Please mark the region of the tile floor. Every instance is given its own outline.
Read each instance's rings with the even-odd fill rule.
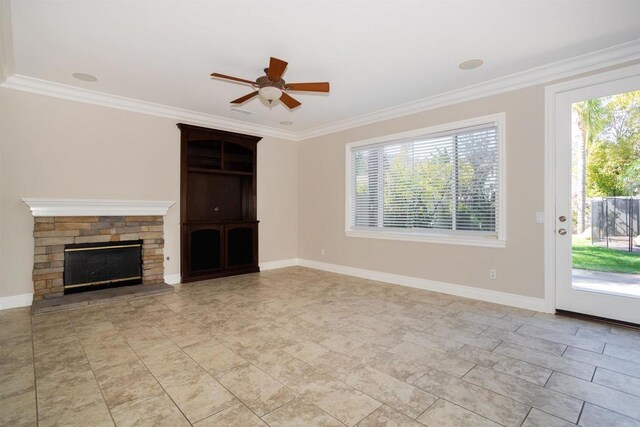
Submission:
[[[568,426],[640,426],[640,331],[529,311],[296,267],[182,286],[176,292],[31,317],[27,309],[0,311],[0,426],[49,425],[288,426],[382,426]]]

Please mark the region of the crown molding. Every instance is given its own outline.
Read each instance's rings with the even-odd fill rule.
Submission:
[[[135,112],[174,119],[185,123],[214,127],[219,129],[259,136],[264,136],[296,141],[302,141],[329,134],[450,105],[562,79],[635,61],[640,60],[640,38],[633,41],[509,75],[418,100],[302,131],[289,131],[243,121],[105,93],[16,74],[13,75],[0,85],[2,87]]]
[[[93,199],[64,199],[42,198],[23,198],[22,201],[28,205],[34,217],[67,216],[163,216],[167,214],[168,210],[176,202],[170,201],[147,201],[125,200]]]
[[[14,74],[0,85],[2,87],[91,104],[174,119],[184,123],[214,127],[218,129],[260,136],[265,136],[297,141],[296,135],[292,132],[257,124],[179,108],[87,89],[30,77],[18,74]]]
[[[426,111],[454,104],[511,91],[566,78],[622,64],[640,59],[640,38],[633,41],[531,69],[429,97],[329,124],[304,131],[298,132],[298,139],[303,141],[309,139],[362,126]]]

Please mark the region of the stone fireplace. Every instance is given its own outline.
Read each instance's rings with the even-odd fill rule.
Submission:
[[[164,225],[163,216],[173,202],[163,202],[97,201],[97,200],[86,201],[22,199],[29,205],[34,216],[34,259],[33,274],[34,300],[63,296],[65,292],[65,248],[75,247],[90,243],[105,243],[131,241],[139,241],[141,245],[141,285],[164,283]],[[152,215],[141,215],[136,213],[152,213]],[[110,213],[113,215],[100,215],[100,213]]]

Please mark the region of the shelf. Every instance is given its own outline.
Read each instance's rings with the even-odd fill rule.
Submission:
[[[210,156],[208,155],[204,156],[199,156],[196,158],[191,158],[187,160],[187,164],[192,161],[199,161],[201,159],[213,159],[214,161],[221,162],[222,157],[219,153],[217,156],[212,155]]]
[[[197,169],[200,170],[217,171],[221,170],[221,163],[206,163],[202,162],[204,163],[196,163],[186,166],[189,168]]]
[[[233,175],[251,176],[254,174],[251,172],[235,171],[225,170],[221,173]]]
[[[241,163],[247,163],[252,164],[253,162],[251,157],[244,155],[233,154],[225,153],[224,156],[225,161],[229,161]]]
[[[255,223],[259,223],[259,220],[252,219],[250,220],[239,219],[235,220],[219,220],[204,219],[200,220],[189,220],[180,224],[184,226],[193,225],[215,225],[234,224]]]
[[[251,176],[254,174],[251,172],[231,171],[227,170],[215,169],[188,167],[187,170],[188,172],[205,173],[231,175]]]

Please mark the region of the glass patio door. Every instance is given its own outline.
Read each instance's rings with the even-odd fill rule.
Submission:
[[[555,289],[556,309],[640,324],[640,242],[637,233],[638,212],[634,209],[640,202],[640,74],[634,76],[562,92],[555,96]]]

